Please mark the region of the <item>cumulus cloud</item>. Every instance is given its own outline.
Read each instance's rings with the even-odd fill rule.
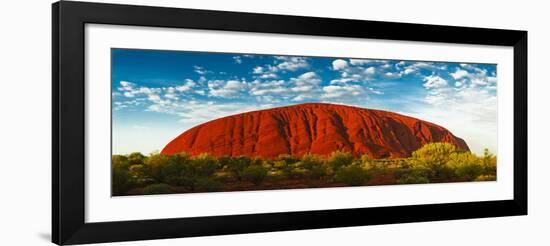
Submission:
[[[436,63],[438,64],[431,62],[408,62],[402,61],[398,63],[397,63],[395,67],[400,75],[400,76],[407,75],[415,74],[423,70],[425,70],[433,72],[439,72],[447,70],[447,65],[442,64],[440,63]]]
[[[254,68],[253,71],[254,74],[260,74],[264,73],[264,68],[260,66],[258,66]]]
[[[348,64],[345,60],[339,59],[332,61],[332,66],[334,70],[341,70],[347,67],[348,65]]]
[[[425,88],[430,89],[440,88],[445,87],[448,85],[447,81],[439,76],[433,75],[429,75],[431,76],[427,76],[422,80],[426,82],[423,85]]]
[[[309,67],[309,63],[308,63],[306,58],[305,57],[285,56],[276,56],[275,59],[281,62],[276,65],[277,68],[281,70],[296,71],[300,69],[308,68]]]
[[[342,86],[331,85],[323,87],[323,91],[325,92],[322,96],[323,99],[327,99],[342,98],[356,97],[364,94],[365,93],[362,87],[358,85],[344,85]]]
[[[350,59],[350,64],[356,66],[360,66],[369,64],[385,62],[384,60],[365,59]]]
[[[368,80],[372,79],[376,72],[376,68],[373,66],[367,67],[362,65],[368,64],[373,62],[369,60],[365,60],[351,59],[349,63],[342,59],[337,59],[332,62],[332,69],[340,72],[340,77],[336,79],[331,80],[330,84],[343,84],[351,82],[359,82]]]
[[[460,79],[469,75],[469,74],[466,70],[458,69],[458,67],[454,73],[450,73],[451,76],[456,80]]]
[[[384,75],[385,77],[390,78],[399,78],[403,75],[401,73],[391,72],[386,72]]]
[[[257,66],[253,68],[252,73],[256,75],[255,78],[264,79],[273,79],[279,77],[279,73],[294,72],[299,70],[308,68],[309,64],[307,58],[303,57],[285,56],[275,56],[274,59],[275,59],[274,64],[268,64],[261,66]]]
[[[186,79],[184,84],[180,86],[175,87],[175,91],[176,90],[180,92],[183,92],[191,90],[196,84],[193,80],[189,79]]]
[[[278,95],[282,93],[286,93],[290,91],[289,90],[286,86],[287,83],[283,80],[276,80],[264,82],[257,80],[253,82],[252,81],[250,92],[249,90],[250,95],[257,96],[263,96],[273,94]]]
[[[209,94],[210,95],[216,97],[232,98],[243,92],[243,90],[247,88],[247,83],[243,81],[243,82],[235,80],[230,80],[226,81],[222,80],[213,80],[208,82]]]

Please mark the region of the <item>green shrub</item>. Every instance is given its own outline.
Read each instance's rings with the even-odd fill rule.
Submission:
[[[321,179],[326,176],[327,176],[327,172],[323,164],[320,165],[314,166],[310,169],[306,171],[305,175],[307,178],[316,180]]]
[[[430,176],[432,171],[428,168],[423,166],[415,166],[417,167],[413,167],[402,170],[398,172],[398,176],[397,183],[400,184],[423,184],[430,183],[429,175]]]
[[[432,172],[430,176],[435,177],[441,177],[448,176],[443,174],[448,174],[448,169],[445,167],[450,158],[451,154],[456,153],[457,151],[456,147],[449,143],[430,143],[423,146],[419,149],[413,152],[412,157],[408,162],[409,166],[413,167],[422,166],[429,168]]]
[[[336,151],[331,154],[331,155],[328,160],[328,165],[333,169],[331,170],[335,171],[345,166],[351,165],[353,161],[353,157],[351,153],[344,152],[340,151]]]
[[[428,168],[424,166],[413,166],[415,167],[411,167],[404,169],[403,169],[397,172],[398,180],[397,178],[397,183],[402,184],[415,184],[430,183],[430,181],[429,177],[431,174],[431,169]]]
[[[134,152],[130,154],[129,154],[127,158],[130,164],[134,165],[135,164],[143,164],[145,159],[145,156],[139,152]]]
[[[128,171],[119,169],[113,169],[112,172],[112,179],[111,183],[112,187],[112,191],[113,195],[123,195],[134,185],[134,181],[131,177]]]
[[[174,169],[177,164],[174,159],[172,155],[158,154],[153,154],[148,157],[145,161],[145,163],[151,171],[150,176],[154,179],[156,183],[161,183],[165,182],[166,175],[174,175]]]
[[[218,164],[220,168],[224,168],[232,161],[231,157],[227,156],[222,156],[218,157]]]
[[[448,167],[454,170],[455,175],[459,178],[464,180],[471,181],[475,180],[478,176],[482,175],[485,169],[482,164],[482,160],[473,154],[469,152],[464,152],[462,153],[455,153],[451,154],[448,162],[447,163]]]
[[[192,162],[193,164],[194,170],[193,170],[198,177],[205,177],[212,176],[212,175],[219,167],[217,159],[213,156],[210,155],[206,153],[203,153],[194,158]]]
[[[497,160],[496,156],[493,155],[488,149],[484,149],[484,154],[482,160],[482,164],[484,168],[484,174],[496,176]]]
[[[112,158],[111,164],[113,169],[126,170],[127,170],[130,165],[131,167],[131,163],[128,161],[128,157],[123,155],[113,155]]]
[[[152,184],[147,186],[143,189],[143,193],[146,194],[167,194],[172,193],[172,189],[170,185],[162,183],[158,183],[160,184]]]
[[[294,179],[301,179],[306,177],[308,173],[308,170],[304,168],[298,167],[294,167],[290,172],[288,175],[289,178]]]
[[[277,160],[273,162],[273,168],[280,171],[282,174],[282,176],[284,176],[287,178],[292,178],[293,176],[293,171],[295,168],[295,164],[298,162],[290,163],[289,163],[283,160]]]
[[[242,178],[242,173],[244,169],[250,165],[252,161],[250,157],[244,156],[240,156],[238,157],[232,158],[230,162],[226,164],[226,170],[231,173],[233,177],[240,181]]]
[[[296,163],[296,165],[304,169],[304,176],[310,179],[319,179],[327,175],[327,173],[324,161],[320,156],[319,156],[307,154],[303,156],[302,157],[300,161],[301,162]]]
[[[300,159],[294,156],[286,154],[282,154],[278,156],[277,160],[282,161],[284,161],[287,165],[291,165],[299,161]]]
[[[405,175],[398,179],[397,182],[397,183],[402,184],[419,184],[430,183],[430,181],[427,177],[420,175],[409,174],[405,174]]]
[[[377,165],[376,160],[369,156],[365,154],[366,155],[362,155],[360,160],[361,160],[362,165],[364,169],[369,170],[373,170],[381,168]]]
[[[356,165],[352,165],[350,166],[344,166],[337,170],[334,176],[334,179],[336,182],[343,183],[354,186],[357,186],[362,185],[369,180],[369,176],[367,172],[360,166]]]
[[[214,178],[203,177],[198,179],[197,180],[194,186],[195,190],[201,192],[209,192],[218,191],[223,187],[223,183],[218,180]]]
[[[268,170],[264,167],[260,165],[253,165],[245,168],[242,173],[242,178],[243,180],[251,182],[257,185],[261,184],[266,177],[268,172]]]
[[[369,179],[369,173],[374,172],[395,176],[397,183],[406,184],[454,181],[458,180],[477,181],[496,180],[497,158],[486,149],[482,157],[460,150],[450,143],[430,143],[413,152],[412,157],[399,159],[375,159],[365,155],[355,159],[351,153],[336,151],[327,157],[306,154],[299,158],[291,155],[280,155],[275,160],[265,159],[258,157],[252,158],[247,156],[231,157],[226,156],[216,157],[206,154],[193,157],[185,153],[170,155],[155,153],[145,156],[138,152],[127,155],[112,155],[112,195],[127,195],[132,188],[145,186],[144,194],[158,194],[185,191],[215,191],[222,190],[224,183],[244,180],[259,185],[267,178],[274,184],[288,179],[298,179],[301,184],[305,183],[312,187],[322,186],[327,182],[344,183],[350,185],[364,185]]]

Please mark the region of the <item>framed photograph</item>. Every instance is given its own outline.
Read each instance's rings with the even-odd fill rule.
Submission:
[[[52,239],[56,244],[76,244],[383,224],[520,215],[527,215],[527,31],[522,31],[230,12],[63,1],[53,4],[53,130]]]

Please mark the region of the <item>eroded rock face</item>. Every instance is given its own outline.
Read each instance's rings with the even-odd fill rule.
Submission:
[[[281,154],[288,154],[298,156],[308,153],[322,155],[328,155],[334,151],[338,150],[350,152],[357,156],[366,154],[374,158],[392,158],[409,157],[413,151],[427,143],[436,142],[448,142],[464,150],[470,150],[464,140],[455,136],[449,131],[438,125],[425,121],[391,112],[340,105],[317,103],[302,104],[256,111],[238,114],[213,120],[194,127],[184,132],[165,146],[161,153],[166,154],[172,154],[186,152],[192,155],[207,153],[217,156],[238,156],[242,155],[274,158]]]

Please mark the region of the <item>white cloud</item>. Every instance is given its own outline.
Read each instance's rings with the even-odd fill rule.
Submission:
[[[348,65],[348,64],[345,60],[339,59],[332,61],[332,66],[334,70],[341,70],[347,67]]]
[[[409,115],[438,124],[448,129],[455,135],[464,139],[467,143],[471,150],[479,154],[483,153],[483,148],[489,148],[493,153],[497,153],[497,95],[484,89],[473,87],[463,87],[459,90],[440,91],[437,93],[429,94],[425,101],[435,106],[431,107],[421,106],[416,108],[414,112]]]
[[[235,62],[235,63],[240,64],[242,63],[242,58],[239,56],[233,56],[233,58]]]
[[[371,60],[358,60],[350,59],[354,62],[347,63],[345,60],[337,59],[332,64],[334,70],[340,71],[340,78],[331,80],[331,84],[342,84],[352,82],[360,82],[372,79],[372,78],[376,73],[377,70],[374,66],[368,67],[359,66],[363,64],[371,63]]]
[[[298,86],[317,85],[321,82],[321,80],[319,76],[314,72],[307,72],[303,74],[302,74],[296,78],[291,78],[291,82],[292,81]]]
[[[322,98],[326,99],[343,98],[351,99],[364,94],[365,93],[362,87],[358,85],[346,85],[340,86],[334,85],[330,85],[328,86],[324,86],[322,91],[326,92],[322,95]]]
[[[374,75],[376,71],[376,68],[374,67],[370,67],[366,69],[365,68],[365,73],[369,75]]]
[[[435,105],[441,105],[447,102],[448,98],[446,94],[438,92],[431,92],[425,97],[425,101],[430,104]]]
[[[211,73],[211,71],[207,70],[204,68],[200,66],[194,65],[196,66],[193,66],[195,72],[200,75],[204,75],[208,73]]]
[[[152,101],[159,101],[161,100],[159,95],[155,94],[150,94],[149,96],[148,94],[148,99]]]
[[[281,70],[298,71],[296,70],[301,69],[309,67],[309,65],[306,58],[302,57],[294,57],[285,56],[281,57],[277,57],[277,59],[283,61],[282,63],[277,64],[277,68]]]
[[[189,79],[186,79],[184,85],[178,86],[175,89],[180,92],[184,92],[188,91],[197,84],[193,80]]]
[[[456,80],[460,79],[469,75],[469,73],[465,70],[460,69],[456,68],[458,69],[453,73],[450,73],[451,76]]]
[[[367,64],[375,62],[373,61],[375,60],[361,59],[350,59],[350,64],[355,66],[359,66]]]
[[[313,95],[309,94],[301,94],[297,96],[293,98],[292,97],[292,101],[302,101],[313,98]]]
[[[253,71],[254,74],[260,74],[264,73],[264,68],[260,66],[258,66],[254,68]]]
[[[385,77],[390,78],[400,78],[401,76],[401,74],[399,73],[386,72],[384,75]]]
[[[407,62],[403,62],[402,60],[403,63],[400,62],[401,65],[396,67],[398,70],[403,69],[403,70],[399,72],[403,75],[407,75],[415,73],[421,70],[428,70],[434,72],[444,71],[447,70],[447,65],[435,65],[434,63],[430,62],[412,62],[414,63]],[[405,64],[410,64],[408,65]]]
[[[334,85],[339,84],[346,84],[346,83],[355,81],[355,79],[351,78],[338,78],[340,79],[335,79],[330,81],[330,84]]]
[[[409,68],[409,67],[407,68],[402,72],[406,75],[410,74],[416,71],[414,68]]]
[[[209,91],[209,95],[216,97],[231,98],[236,96],[241,93],[246,87],[247,89],[247,84],[248,83],[235,80],[223,81],[225,80],[213,80],[208,82]]]
[[[126,81],[120,81],[120,85],[124,88],[130,88],[134,86],[136,84]]]
[[[422,85],[427,89],[430,89],[446,87],[448,83],[447,82],[446,80],[438,76],[434,75],[429,75],[431,76],[427,76],[422,80],[426,82]]]
[[[256,96],[263,96],[269,94],[273,94],[280,95],[281,93],[285,93],[289,92],[289,89],[285,87],[286,83],[285,81],[281,80],[277,80],[262,82],[258,80],[252,82],[250,86],[251,88],[249,92],[249,94]]]
[[[274,73],[266,73],[262,74],[259,78],[266,79],[271,79],[279,77]]]

